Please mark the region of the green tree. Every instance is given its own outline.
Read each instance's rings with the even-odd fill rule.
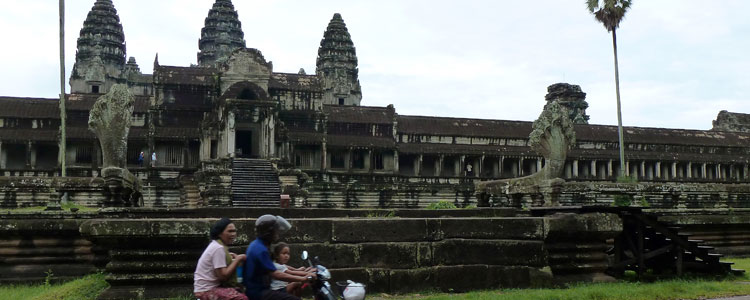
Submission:
[[[629,0],[587,0],[587,7],[590,13],[592,13],[599,22],[603,24],[607,31],[612,33],[614,56],[617,106],[618,130],[620,165],[620,177],[625,175],[624,141],[623,134],[619,81],[619,73],[616,36],[616,30],[633,2]]]

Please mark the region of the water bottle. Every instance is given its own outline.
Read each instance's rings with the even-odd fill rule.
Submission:
[[[238,282],[242,282],[243,280],[244,266],[245,265],[241,264],[237,266],[236,271]]]

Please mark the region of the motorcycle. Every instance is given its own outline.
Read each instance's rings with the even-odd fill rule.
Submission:
[[[302,260],[307,261],[310,266],[316,269],[317,278],[311,284],[315,300],[335,300],[339,299],[350,300],[361,300],[365,299],[365,285],[363,284],[354,282],[350,280],[342,282],[337,282],[338,292],[334,291],[329,281],[331,279],[331,275],[327,268],[320,264],[318,257],[310,258],[306,250],[302,252]]]

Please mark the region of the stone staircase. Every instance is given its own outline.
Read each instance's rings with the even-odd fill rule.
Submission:
[[[278,207],[280,199],[280,183],[278,174],[271,162],[266,160],[257,159],[234,158],[232,165],[232,206],[237,207]]]
[[[182,201],[183,207],[193,208],[197,208],[203,206],[201,198],[199,189],[192,176],[183,176],[179,178],[183,188],[182,193]]]

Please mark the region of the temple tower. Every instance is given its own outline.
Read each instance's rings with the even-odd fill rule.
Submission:
[[[126,48],[123,28],[116,10],[111,0],[97,0],[88,15],[81,30],[77,43],[76,59],[70,79],[71,91],[75,93],[106,93],[113,84],[123,82],[121,74],[125,63]]]
[[[323,98],[323,104],[348,105],[359,106],[362,98],[361,87],[358,78],[358,63],[356,55],[356,51],[346,26],[340,14],[335,13],[325,32],[318,51],[316,74],[321,78],[324,93]]]
[[[223,62],[234,50],[247,47],[244,38],[244,34],[241,27],[241,23],[238,18],[238,14],[230,0],[217,0],[209,11],[208,15],[205,20],[205,24],[201,32],[201,36],[199,43],[198,63],[202,66],[214,66],[218,63]]]

